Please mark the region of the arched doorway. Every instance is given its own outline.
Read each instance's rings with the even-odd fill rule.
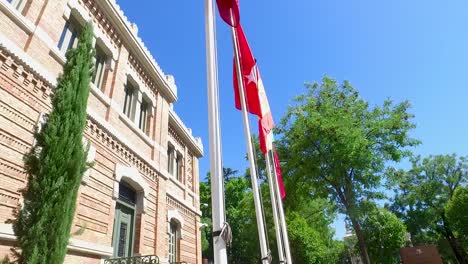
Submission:
[[[112,244],[114,251],[114,257],[128,257],[133,255],[135,224],[135,213],[137,198],[137,193],[130,185],[123,181],[122,180],[119,184],[118,198],[116,203]]]
[[[170,222],[168,242],[169,250],[169,263],[179,262],[179,250],[180,244],[179,246],[181,234],[180,233],[180,228],[181,228],[179,223],[173,219],[172,218]]]

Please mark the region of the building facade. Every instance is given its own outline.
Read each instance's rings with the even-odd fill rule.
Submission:
[[[27,178],[23,164],[23,157],[34,143],[33,133],[41,128],[44,115],[51,110],[50,97],[66,60],[65,52],[76,44],[80,31],[87,21],[92,21],[94,28],[96,55],[95,73],[92,82],[87,111],[88,119],[83,140],[91,146],[87,159],[95,164],[84,175],[80,188],[77,208],[65,263],[104,263],[104,259],[133,256],[156,255],[161,263],[174,262],[201,263],[201,247],[199,197],[199,175],[198,160],[203,154],[203,147],[200,139],[194,137],[174,111],[172,105],[177,99],[177,88],[173,77],[163,72],[138,36],[138,28],[128,21],[115,0],[0,0],[0,259],[9,254],[10,249],[15,243],[15,237],[8,220],[12,219],[14,209],[21,205],[22,199],[19,190],[25,186]]]

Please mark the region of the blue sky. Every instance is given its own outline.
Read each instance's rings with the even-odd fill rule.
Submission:
[[[457,153],[461,155],[468,155],[468,124],[467,120],[468,94],[468,2],[461,0],[442,1],[434,0],[398,0],[386,1],[364,0],[345,1],[335,0],[301,0],[279,1],[261,0],[253,1],[241,0],[241,21],[254,54],[257,59],[275,120],[279,120],[284,114],[293,97],[304,92],[304,82],[319,81],[325,74],[340,81],[347,80],[360,92],[361,96],[372,104],[381,104],[386,97],[399,101],[409,99],[412,104],[417,126],[412,135],[424,143],[415,149],[416,153],[423,155]],[[200,174],[203,179],[209,169],[204,16],[204,1],[174,0],[169,1],[141,0],[118,0],[126,15],[139,26],[139,34],[165,72],[175,75],[179,99],[174,108],[194,134],[202,137],[205,147],[205,157],[200,160]],[[241,115],[233,106],[232,71],[232,47],[229,29],[217,16],[218,54],[224,166],[243,171],[248,165],[244,158],[246,152]],[[338,237],[344,236],[344,226],[341,219],[334,224]]]

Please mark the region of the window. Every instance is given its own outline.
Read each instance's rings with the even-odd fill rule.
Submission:
[[[176,162],[176,168],[175,175],[176,179],[180,182],[182,182],[183,179],[182,178],[183,173],[182,170],[183,168],[182,155],[177,155]]]
[[[170,224],[170,228],[168,241],[169,249],[169,262],[171,263],[180,261],[179,260],[178,248],[179,236],[179,231],[178,233],[179,228],[178,224],[173,220],[171,220]]]
[[[173,146],[169,144],[167,153],[168,161],[168,166],[167,170],[171,176],[172,175],[174,174],[174,158],[175,150]]]
[[[59,41],[58,48],[64,53],[69,49],[73,47],[76,47],[78,41],[78,37],[80,32],[78,24],[78,22],[72,18],[70,18],[66,23],[63,31]]]
[[[130,118],[131,118],[132,113],[133,109],[134,99],[135,90],[131,85],[127,83],[127,84],[125,87],[125,92],[124,107],[123,111],[126,116]]]
[[[139,123],[139,127],[143,132],[148,133],[148,107],[149,109],[148,104],[144,99],[140,105],[140,110]]]
[[[170,144],[169,143],[167,152],[168,160],[168,169],[167,169],[170,175],[174,176],[179,182],[183,182],[183,156],[175,150],[175,148]]]
[[[124,182],[119,182],[119,196],[116,205],[114,220],[114,227],[113,232],[112,245],[114,249],[114,257],[128,257],[132,256],[133,252],[134,231],[135,219],[135,212],[136,194],[135,190]]]
[[[22,12],[22,11],[24,8],[26,4],[27,0],[7,0],[14,8],[20,12]]]
[[[96,49],[95,66],[95,70],[92,81],[96,86],[98,88],[102,90],[103,90],[103,82],[105,74],[106,63],[107,57],[103,50],[97,46]]]

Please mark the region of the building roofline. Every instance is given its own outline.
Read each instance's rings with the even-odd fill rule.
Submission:
[[[187,128],[180,118],[171,107],[169,110],[169,125],[172,125],[173,127],[178,133],[182,138],[185,143],[188,144],[190,150],[194,152],[197,157],[202,157],[203,155],[203,145],[200,137],[193,137],[191,129]]]
[[[115,0],[101,0],[97,2],[104,6],[103,12],[106,12],[111,20],[121,34],[123,42],[130,51],[134,52],[132,55],[136,56],[143,65],[145,69],[149,71],[149,72],[158,83],[158,87],[168,100],[171,103],[177,101],[177,87],[173,76],[165,74],[148,49],[141,38],[138,35],[138,30],[135,24],[130,22],[120,7]]]

